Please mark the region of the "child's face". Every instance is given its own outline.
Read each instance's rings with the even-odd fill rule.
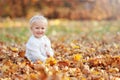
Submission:
[[[36,38],[40,38],[41,37],[45,34],[46,28],[47,25],[41,22],[41,21],[37,21],[33,23],[31,27],[31,30],[33,34]]]

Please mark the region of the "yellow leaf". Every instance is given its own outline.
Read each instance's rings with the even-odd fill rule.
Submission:
[[[30,78],[34,80],[37,79],[38,76],[36,74],[32,73],[30,74]]]
[[[95,48],[90,48],[91,53],[92,52],[95,52]]]
[[[99,72],[94,70],[90,71],[93,73],[91,74],[97,75],[101,73]]]
[[[66,76],[63,76],[62,80],[70,80],[70,78]]]
[[[77,49],[81,48],[80,47],[80,46],[75,45],[73,46],[72,47],[72,48]]]
[[[18,48],[14,47],[10,47],[10,50],[14,52],[18,52],[20,50]]]
[[[46,60],[46,64],[50,64],[51,66],[57,63],[57,60],[55,58],[51,57],[50,57]]]
[[[86,78],[82,77],[81,80],[88,80]]]
[[[109,72],[114,73],[119,72],[119,69],[117,68],[111,68],[110,67]]]
[[[73,59],[76,61],[80,61],[78,60],[82,59],[82,55],[80,54],[75,54],[74,56],[73,54]]]

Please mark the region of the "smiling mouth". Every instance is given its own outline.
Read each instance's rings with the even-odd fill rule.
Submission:
[[[36,33],[39,35],[44,34],[42,33]]]

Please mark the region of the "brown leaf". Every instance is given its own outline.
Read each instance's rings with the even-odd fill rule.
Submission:
[[[60,61],[57,63],[60,68],[67,66],[69,66],[69,62],[67,61]]]
[[[25,55],[25,51],[19,51],[18,55],[21,57],[24,57]]]

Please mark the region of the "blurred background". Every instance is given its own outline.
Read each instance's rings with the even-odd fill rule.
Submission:
[[[50,19],[61,18],[73,20],[92,20],[90,19],[103,20],[103,19],[105,20],[120,19],[120,9],[119,11],[120,5],[120,0],[18,0],[0,0],[0,16],[3,17],[7,17],[14,18],[23,17],[28,18],[37,13],[43,14]]]
[[[29,20],[32,16],[37,14],[41,14],[48,18],[49,25],[48,30],[46,34],[50,37],[57,36],[57,37],[67,35],[74,36],[78,35],[82,36],[85,35],[88,37],[97,38],[95,39],[100,39],[103,35],[107,34],[112,35],[110,34],[115,34],[120,32],[120,25],[119,21],[120,17],[120,0],[0,0],[0,41],[3,42],[13,42],[17,43],[26,42],[29,36],[30,36],[30,32],[28,28],[29,26]]]
[[[0,0],[0,80],[120,80],[120,0]],[[29,62],[25,57],[25,49],[26,49],[25,45],[31,35],[29,22],[30,18],[35,15],[44,15],[48,20],[48,28],[46,34],[49,38],[52,44],[52,47],[54,51],[54,56],[49,58],[43,63],[39,60],[34,63]]]

